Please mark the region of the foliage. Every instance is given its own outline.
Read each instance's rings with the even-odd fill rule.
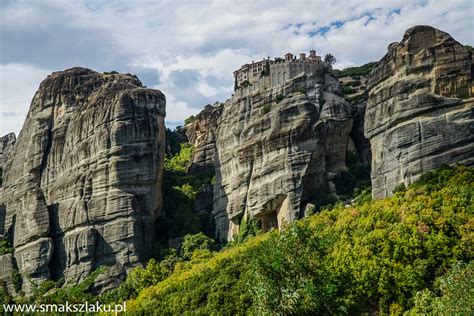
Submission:
[[[3,255],[7,253],[13,253],[14,249],[9,240],[5,239],[1,240],[0,241],[0,255]]]
[[[168,170],[176,171],[185,173],[193,155],[194,147],[190,144],[186,142],[187,143],[184,143],[180,144],[180,152],[170,158],[166,158],[165,161],[165,169]]]
[[[182,256],[186,259],[191,259],[196,251],[209,251],[213,248],[215,241],[211,238],[208,237],[201,232],[193,235],[187,234],[184,238],[184,240],[181,246]]]
[[[406,191],[406,187],[404,183],[402,183],[398,184],[393,190],[393,193],[398,193],[398,192],[402,193]]]
[[[141,290],[148,287],[156,284],[163,280],[173,272],[174,268],[178,262],[182,261],[182,259],[178,257],[176,252],[173,248],[165,258],[159,262],[154,259],[149,260],[145,268],[141,267],[137,267],[131,270],[127,276],[126,280],[117,288],[110,291],[106,292],[100,296],[100,301],[105,303],[120,302],[126,299],[135,298]]]
[[[268,61],[267,64],[266,62],[263,70],[262,70],[260,75],[261,77],[265,77],[270,75],[270,65]]]
[[[253,295],[258,313],[315,314],[354,314],[379,312],[393,312],[408,309],[413,303],[413,295],[425,288],[430,288],[434,277],[444,274],[457,261],[467,261],[472,259],[472,221],[474,186],[474,168],[457,167],[446,173],[442,170],[416,184],[405,192],[396,194],[393,198],[366,203],[356,208],[337,207],[332,210],[324,211],[303,222],[293,225],[279,236],[273,236],[257,249],[254,255]]]
[[[349,76],[353,78],[354,79],[358,78],[360,76],[368,76],[377,63],[378,62],[371,62],[361,66],[355,67],[349,67],[342,70],[334,70],[335,75],[340,78]]]
[[[168,158],[173,156],[180,152],[181,148],[181,144],[187,142],[187,138],[185,134],[185,130],[181,126],[177,126],[174,130],[170,130],[168,127],[165,132],[166,134],[166,154]]]
[[[258,222],[255,218],[251,217],[245,217],[247,218],[243,218],[241,222],[239,227],[239,231],[238,235],[234,237],[236,243],[241,243],[251,236],[255,236],[261,232],[260,226]]]
[[[8,304],[13,302],[13,301],[6,288],[6,286],[0,278],[0,302],[3,304]],[[3,311],[1,305],[0,308],[0,312],[2,312]]]
[[[28,298],[22,297],[16,298],[17,303],[24,303],[26,302],[40,304],[64,304],[66,301],[73,304],[76,303],[83,303],[87,301],[94,301],[96,296],[90,291],[96,279],[105,272],[106,267],[101,267],[92,272],[89,276],[85,277],[82,281],[77,284],[71,283],[64,284],[64,279],[60,279],[56,281],[51,280],[40,283],[42,284],[37,284],[30,279],[28,282],[31,282],[33,291],[32,296]]]
[[[166,216],[158,219],[156,229],[159,242],[166,243],[169,238],[181,237],[189,233],[195,234],[201,231],[210,234],[212,229],[211,221],[209,217],[211,213],[206,216],[199,217],[193,213],[194,201],[199,188],[204,184],[210,184],[215,173],[212,169],[196,174],[188,174],[187,169],[191,162],[193,155],[194,149],[192,145],[187,142],[180,144],[180,151],[173,156],[165,158],[165,167],[163,181],[163,209]]]
[[[474,260],[466,264],[460,260],[447,274],[436,279],[435,284],[435,290],[439,290],[442,296],[438,296],[432,291],[427,289],[417,292],[414,298],[415,306],[406,313],[406,315],[472,315],[474,312]]]
[[[340,196],[344,198],[351,198],[354,194],[354,189],[362,190],[370,186],[370,173],[369,166],[363,164],[360,160],[356,153],[352,152],[347,152],[346,163],[348,167],[347,171],[342,171],[335,177],[334,181],[336,188],[336,193]]]
[[[22,287],[22,283],[23,281],[21,275],[16,266],[16,263],[14,269],[12,269],[11,274],[11,278],[14,288],[16,292],[20,292]]]
[[[145,313],[151,311],[157,314],[188,314],[186,313],[209,315],[247,315],[252,303],[252,298],[247,286],[251,281],[249,273],[249,263],[251,259],[251,250],[258,245],[265,236],[260,236],[248,240],[245,244],[234,246],[218,253],[209,258],[194,258],[190,261],[177,266],[173,274],[168,278],[159,283],[140,292],[138,298],[127,301],[127,311],[134,313]]]
[[[332,54],[328,53],[329,54],[326,54],[324,58],[324,62],[331,64],[331,65],[336,63],[336,59]]]
[[[280,94],[277,94],[275,97],[275,101],[277,104],[281,102],[284,98],[284,95]]]
[[[261,112],[263,115],[269,113],[271,109],[271,105],[268,103],[267,103],[262,107],[262,111]]]
[[[184,124],[187,125],[194,122],[195,121],[195,117],[196,116],[192,115],[191,116],[185,119]]]
[[[464,264],[457,268],[458,262],[470,262],[473,257],[472,241],[474,200],[474,168],[458,166],[454,168],[443,168],[425,176],[402,192],[383,200],[371,201],[368,190],[359,190],[353,207],[337,206],[285,227],[279,235],[276,231],[249,237],[243,242],[205,256],[192,256],[191,260],[179,262],[169,276],[156,284],[141,290],[137,297],[127,303],[127,311],[135,314],[153,310],[156,314],[326,314],[399,313],[419,306],[419,292],[436,293],[440,289],[442,303],[446,299],[446,306],[459,305],[458,297],[472,287],[472,265],[469,271]],[[433,302],[439,299],[430,294]]]
[[[474,47],[473,47],[469,45],[465,45],[463,46],[471,52],[474,53]]]
[[[342,86],[343,94],[345,95],[349,94],[353,94],[358,91],[355,90],[355,89],[350,86],[346,85],[344,85]]]

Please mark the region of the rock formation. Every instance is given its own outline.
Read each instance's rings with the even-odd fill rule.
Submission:
[[[365,120],[365,134],[370,139],[372,151],[372,191],[374,197],[379,198],[391,195],[395,186],[401,183],[408,184],[414,181],[419,175],[443,164],[461,163],[466,164],[474,164],[474,105],[472,79],[473,75],[473,66],[471,53],[462,45],[453,39],[449,34],[428,26],[416,26],[406,31],[401,42],[390,44],[387,53],[372,72],[368,80],[369,95]]]
[[[195,116],[193,121],[185,126],[188,141],[194,146],[194,151],[193,160],[188,169],[189,173],[193,174],[214,169],[215,159],[216,135],[218,119],[222,112],[222,107],[220,103],[214,106],[208,105],[200,113]]]
[[[114,72],[101,74],[85,68],[74,68],[51,74],[41,84],[33,99],[24,125],[15,143],[4,158],[3,191],[1,204],[5,205],[5,219],[1,226],[15,247],[13,258],[23,278],[23,290],[27,295],[31,290],[30,278],[35,283],[64,276],[67,281],[79,282],[93,270],[101,266],[108,266],[110,271],[97,282],[97,289],[105,289],[115,285],[127,270],[148,257],[154,240],[154,222],[162,208],[161,179],[165,146],[164,137],[165,96],[159,91],[144,88],[136,76],[118,74]],[[0,273],[8,268],[0,259]]]
[[[216,140],[217,157],[216,162],[216,181],[213,212],[216,222],[217,237],[221,239],[231,239],[237,233],[240,222],[246,215],[254,217],[261,221],[263,230],[281,226],[285,221],[289,222],[302,216],[308,202],[318,198],[319,194],[330,192],[334,190],[331,180],[338,172],[346,168],[345,160],[347,151],[351,144],[350,135],[353,123],[351,106],[343,99],[339,83],[331,73],[330,65],[321,64],[317,71],[310,73],[303,72],[280,85],[265,89],[239,88],[248,90],[244,92],[237,90],[232,99],[225,102],[218,124]]]

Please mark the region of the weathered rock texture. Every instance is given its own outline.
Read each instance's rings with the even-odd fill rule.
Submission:
[[[194,146],[194,153],[192,162],[188,169],[189,173],[193,174],[214,169],[215,162],[216,140],[216,135],[218,120],[222,112],[222,107],[220,104],[215,106],[207,105],[205,109],[195,116],[193,122],[185,126],[188,141]]]
[[[406,31],[401,42],[391,44],[388,48],[388,52],[380,61],[369,77],[368,84],[369,93],[365,121],[365,134],[370,139],[373,157],[371,171],[373,197],[379,198],[390,196],[395,186],[402,182],[408,184],[414,181],[419,175],[443,164],[461,163],[466,164],[474,164],[474,105],[472,79],[473,75],[472,57],[470,52],[448,34],[428,26],[416,26]]]
[[[331,75],[329,65],[322,65],[319,70],[310,74],[302,73],[278,87],[267,89],[260,89],[247,93],[236,93],[231,100],[225,102],[222,114],[219,119],[216,140],[217,157],[216,162],[216,181],[213,212],[216,222],[217,236],[221,239],[231,239],[237,232],[241,219],[248,215],[260,220],[264,230],[282,225],[302,216],[306,205],[310,200],[318,198],[318,194],[330,192],[333,188],[330,181],[336,173],[346,168],[345,159],[353,123],[351,106],[343,99],[338,80]]]
[[[34,97],[23,128],[15,144],[7,153],[5,159],[2,203],[6,208],[5,230],[15,246],[14,259],[23,278],[23,291],[28,293],[32,290],[28,277],[37,282],[64,276],[67,281],[80,281],[92,271],[102,265],[110,267],[109,274],[102,278],[97,285],[99,289],[107,288],[117,283],[126,270],[148,257],[154,236],[154,221],[162,209],[161,180],[164,151],[164,135],[165,97],[160,91],[143,88],[141,82],[134,76],[113,73],[101,74],[85,68],[73,68],[68,70],[53,73],[44,80]]]

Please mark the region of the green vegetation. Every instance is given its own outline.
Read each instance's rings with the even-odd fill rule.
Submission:
[[[324,62],[331,64],[331,65],[336,63],[336,59],[332,54],[328,53],[329,54],[326,54],[324,58]]]
[[[434,290],[425,289],[416,293],[414,298],[415,306],[406,314],[411,315],[472,315],[474,308],[474,262],[465,263],[460,260],[447,274],[437,278],[434,283]],[[439,296],[434,292],[438,292],[442,295]]]
[[[347,152],[346,163],[348,167],[347,171],[342,171],[335,177],[334,181],[336,188],[336,193],[340,196],[344,198],[352,198],[354,195],[354,190],[356,189],[360,191],[366,189],[370,186],[370,171],[369,166],[364,165],[360,160],[357,154],[353,152]]]
[[[258,222],[255,218],[251,217],[251,218],[247,217],[243,218],[240,224],[239,231],[238,235],[233,238],[235,238],[235,242],[233,243],[241,243],[253,236],[256,236],[261,232],[259,223]]]
[[[338,77],[340,78],[349,76],[354,78],[355,79],[359,79],[356,77],[363,76],[368,76],[377,63],[378,62],[371,62],[358,67],[349,67],[342,70],[334,70],[334,74]]]
[[[346,85],[344,85],[342,86],[343,94],[345,95],[349,94],[353,94],[357,92],[357,90],[356,90],[350,86]]]
[[[265,103],[267,104],[263,104],[265,105],[263,106],[261,111],[262,115],[264,115],[270,112],[271,108],[271,105],[269,103]]]
[[[212,238],[210,238],[201,232],[193,235],[189,234],[184,237],[184,240],[181,246],[181,250],[183,258],[190,259],[194,256],[198,255],[202,257],[203,253],[205,255],[210,254],[210,252],[214,246],[215,242]]]
[[[473,252],[472,241],[474,202],[474,168],[458,166],[453,168],[445,167],[423,176],[417,182],[388,199],[372,201],[367,190],[362,191],[351,208],[339,205],[287,226],[279,234],[275,231],[248,237],[244,241],[214,253],[206,246],[204,255],[186,255],[189,259],[178,262],[167,277],[140,291],[137,297],[128,301],[127,306],[129,312],[143,313],[151,310],[159,314],[249,314],[337,314],[386,313],[399,314],[403,312],[418,313],[427,310],[449,312],[465,311],[472,315],[472,266]],[[193,246],[195,252],[201,248]]]
[[[27,297],[21,295],[14,298],[10,297],[7,293],[3,283],[0,280],[0,302],[4,302],[20,304],[30,304],[34,303],[39,304],[65,304],[65,302],[73,304],[78,303],[91,302],[96,300],[96,296],[91,291],[92,286],[99,275],[105,272],[105,267],[102,267],[92,272],[89,276],[86,277],[78,284],[69,283],[65,284],[63,278],[57,281],[53,281],[51,280],[43,282],[39,285],[30,280],[26,282],[31,282],[33,291],[31,296]],[[0,312],[2,312],[2,306],[0,303]]]
[[[185,119],[184,124],[186,125],[191,123],[194,122],[195,118],[194,114],[193,116],[192,114],[191,116]]]
[[[284,95],[280,94],[277,94],[275,97],[275,101],[277,104],[281,102],[284,98]]]
[[[470,52],[474,53],[474,47],[473,47],[469,45],[464,45],[464,47],[468,49]]]
[[[13,253],[14,249],[9,240],[5,239],[1,240],[0,241],[0,255],[2,255],[8,253]]]
[[[262,77],[266,77],[270,75],[270,64],[271,63],[267,62],[264,67],[264,68],[261,72],[260,76]]]
[[[156,229],[159,241],[165,245],[170,238],[181,237],[189,233],[194,234],[202,231],[208,234],[213,234],[213,222],[210,213],[197,215],[193,213],[194,201],[199,188],[204,184],[210,184],[214,175],[214,170],[210,170],[194,175],[187,173],[187,169],[193,156],[194,147],[188,143],[182,143],[180,146],[180,151],[173,156],[165,158],[165,168],[163,180],[163,209],[166,217],[157,219],[157,225]]]

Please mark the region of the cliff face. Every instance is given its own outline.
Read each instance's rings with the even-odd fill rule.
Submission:
[[[216,143],[217,154],[216,165],[216,181],[213,212],[216,222],[217,236],[221,239],[230,239],[237,233],[239,224],[243,217],[249,215],[261,221],[263,230],[276,227],[300,217],[306,204],[320,193],[330,192],[334,189],[331,180],[338,171],[345,169],[345,159],[350,140],[352,121],[351,107],[341,96],[339,83],[330,73],[330,67],[327,66],[312,74],[303,74],[287,81],[280,88],[266,89],[258,89],[254,92],[238,93],[225,103],[218,123]]]
[[[194,153],[192,162],[188,169],[189,173],[193,174],[213,169],[215,164],[216,139],[216,135],[218,120],[222,112],[222,106],[215,106],[207,105],[205,109],[195,116],[193,122],[185,126],[187,139],[194,147]]]
[[[165,145],[164,136],[165,97],[160,91],[143,88],[137,77],[113,73],[101,74],[85,68],[74,68],[53,73],[44,80],[34,97],[25,123],[14,146],[4,156],[3,193],[1,204],[5,206],[5,219],[1,226],[15,247],[14,260],[23,278],[23,290],[28,294],[31,290],[30,276],[34,282],[63,277],[77,283],[101,265],[111,267],[110,272],[98,281],[98,288],[106,288],[117,283],[126,270],[143,260],[149,255],[154,237],[154,222],[161,209],[161,178]]]
[[[472,79],[473,74],[472,57],[470,52],[448,34],[428,26],[416,26],[406,31],[401,42],[391,44],[386,55],[382,58],[370,76],[368,82],[369,95],[365,120],[365,134],[370,139],[372,151],[372,188],[373,196],[379,198],[391,195],[395,186],[400,183],[408,184],[414,181],[419,175],[443,164],[461,163],[466,164],[474,164],[474,105]]]

